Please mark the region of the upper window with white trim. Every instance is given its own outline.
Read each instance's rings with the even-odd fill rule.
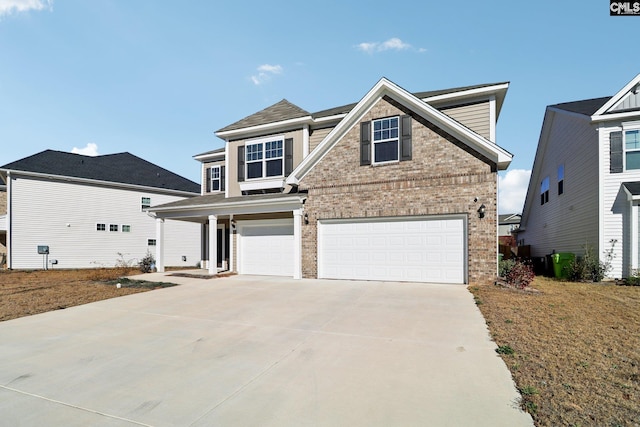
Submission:
[[[151,207],[151,198],[149,197],[141,197],[141,209],[143,210]]]
[[[210,191],[220,191],[221,189],[221,180],[220,167],[216,166],[211,168],[210,185]]]
[[[373,120],[373,164],[399,161],[399,116],[388,118]]]
[[[284,138],[278,137],[276,138],[254,143],[247,143],[245,147],[246,179],[253,179],[269,177],[276,177],[283,176],[284,152]]]
[[[640,169],[640,130],[628,130],[624,132],[624,142],[625,152],[626,168],[627,170],[636,169]]]

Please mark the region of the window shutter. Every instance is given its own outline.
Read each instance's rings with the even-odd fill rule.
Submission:
[[[205,188],[207,193],[211,191],[211,168],[206,168],[206,181]]]
[[[400,161],[412,160],[412,119],[410,115],[405,115],[401,117],[401,146]]]
[[[285,152],[284,164],[285,176],[288,176],[292,172],[293,168],[293,138],[287,138],[284,142],[284,154]]]
[[[245,147],[245,145],[238,146],[238,163],[237,178],[238,182],[243,182],[245,179]]]
[[[619,173],[623,172],[623,151],[622,134],[621,130],[616,132],[610,132],[610,173]]]
[[[360,139],[360,162],[361,166],[367,165],[371,165],[371,121],[361,122]]]
[[[226,180],[225,171],[225,166],[221,166],[220,169],[220,189],[221,191],[225,191]]]

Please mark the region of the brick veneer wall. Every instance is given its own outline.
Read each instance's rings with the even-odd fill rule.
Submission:
[[[302,226],[302,262],[303,278],[317,278],[317,219],[324,219],[462,214],[467,216],[468,248],[468,275],[470,284],[484,284],[492,282],[496,275],[497,263],[497,175],[494,165],[430,123],[414,117],[412,121],[412,160],[379,166],[360,166],[359,135],[360,127],[357,123],[301,181],[300,188],[309,192],[304,211],[309,215],[309,224]],[[409,113],[388,99],[382,99],[363,117],[362,121]],[[485,204],[487,212],[484,218],[479,219],[477,211],[481,204]]]

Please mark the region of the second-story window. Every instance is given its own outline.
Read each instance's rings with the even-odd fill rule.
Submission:
[[[545,205],[544,204],[549,202],[549,177],[545,177],[542,181],[541,183],[540,192],[540,197],[541,205]]]
[[[399,117],[392,117],[373,121],[373,164],[377,163],[394,162],[399,160]]]
[[[557,174],[558,184],[558,195],[562,195],[564,191],[564,164],[561,164],[558,168]]]
[[[210,182],[211,187],[211,191],[220,191],[221,187],[221,179],[220,168],[221,167],[217,166],[211,168],[211,184]]]
[[[284,150],[284,140],[281,138],[271,140],[267,140],[262,142],[247,144],[245,152],[246,170],[246,178],[251,179],[283,176]]]

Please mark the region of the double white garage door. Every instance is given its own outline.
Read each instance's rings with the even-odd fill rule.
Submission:
[[[440,283],[466,283],[466,238],[465,221],[463,217],[405,217],[399,218],[332,220],[319,220],[318,225],[318,278],[366,280],[405,281]],[[293,276],[293,220],[280,220],[269,223],[241,226],[239,247],[240,259],[240,273]]]

